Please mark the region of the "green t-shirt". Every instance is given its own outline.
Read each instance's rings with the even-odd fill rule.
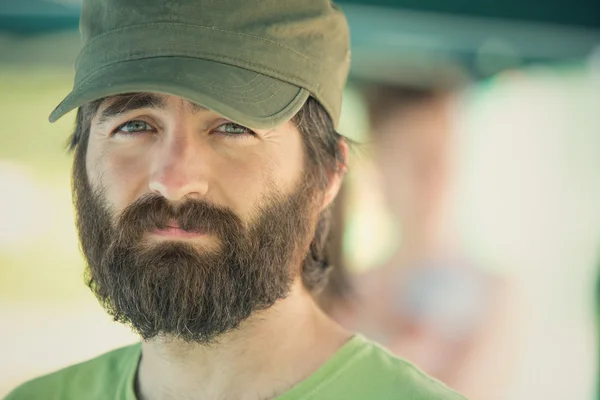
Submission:
[[[350,340],[329,360],[312,375],[280,396],[276,400],[413,400],[466,400],[462,396],[422,372],[406,361],[392,355],[388,351],[357,334]],[[137,344],[112,351],[89,361],[69,367],[26,383],[14,390],[5,400],[135,400],[134,383],[138,362],[141,355],[141,345]]]

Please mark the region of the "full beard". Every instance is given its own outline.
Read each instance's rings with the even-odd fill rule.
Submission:
[[[266,309],[289,294],[292,283],[300,272],[299,268],[314,233],[316,216],[313,192],[304,181],[287,197],[272,189],[255,213],[254,222],[246,227],[237,215],[227,208],[220,207],[203,200],[189,200],[175,209],[164,197],[152,194],[144,195],[126,208],[116,217],[107,205],[102,190],[94,190],[88,182],[84,152],[77,148],[73,171],[73,187],[77,226],[82,250],[87,261],[86,282],[106,310],[116,321],[128,324],[145,340],[161,336],[170,336],[188,342],[206,344],[212,342],[221,335],[239,327],[242,322],[257,311]],[[219,242],[217,246],[201,246],[192,242],[174,241],[151,242],[144,238],[150,230],[165,228],[170,221],[176,221],[183,230],[206,232]]]

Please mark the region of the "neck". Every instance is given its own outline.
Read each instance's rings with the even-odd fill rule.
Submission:
[[[138,395],[141,400],[174,399],[271,399],[281,394],[309,376],[322,365],[350,338],[350,334],[334,323],[318,309],[310,295],[303,288],[299,281],[294,284],[289,296],[268,309],[257,313],[244,322],[238,330],[222,335],[217,342],[209,345],[191,344],[168,338],[155,339],[143,343],[137,382]]]

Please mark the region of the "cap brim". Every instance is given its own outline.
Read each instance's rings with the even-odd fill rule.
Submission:
[[[98,70],[75,85],[72,91],[56,108],[49,116],[50,122],[54,122],[68,112],[84,104],[109,96],[127,93],[142,92],[153,92],[174,95],[181,97],[212,110],[235,122],[248,127],[265,129],[277,126],[291,119],[300,109],[306,101],[309,95],[308,91],[299,87],[268,76],[241,68],[217,62],[197,58],[177,57],[156,57],[117,63]]]

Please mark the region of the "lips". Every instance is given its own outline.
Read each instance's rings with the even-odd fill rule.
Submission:
[[[169,221],[169,222],[166,227],[167,229],[170,228],[177,229],[181,229],[181,228],[177,222],[173,221]]]
[[[153,230],[152,233],[157,235],[162,236],[177,238],[191,238],[205,235],[205,232],[194,231],[190,231],[182,229],[179,224],[175,221],[169,221],[165,228],[158,228]]]

